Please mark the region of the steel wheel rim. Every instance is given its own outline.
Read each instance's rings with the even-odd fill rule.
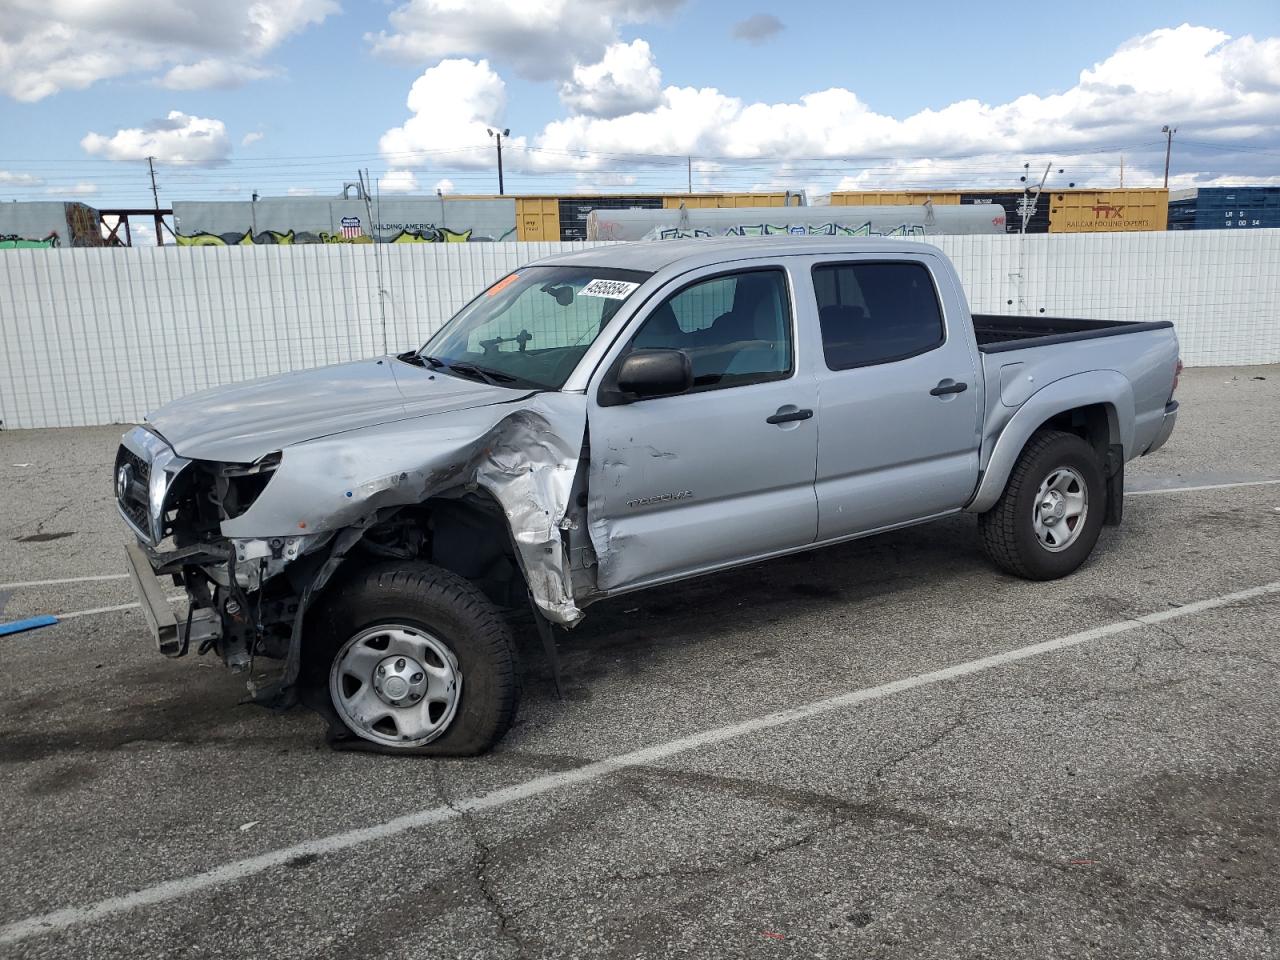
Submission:
[[[329,682],[332,703],[345,724],[358,735],[373,742],[396,747],[422,746],[443,734],[454,718],[460,699],[462,677],[455,655],[445,643],[425,630],[402,624],[384,624],[364,629],[346,641],[332,661]]]
[[[1060,466],[1049,471],[1039,487],[1032,509],[1032,522],[1034,531],[1042,547],[1054,553],[1066,550],[1078,540],[1084,528],[1088,513],[1088,487],[1081,473],[1073,467]]]

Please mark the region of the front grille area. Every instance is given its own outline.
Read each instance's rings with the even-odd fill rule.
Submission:
[[[129,521],[141,532],[149,535],[150,525],[149,492],[150,464],[125,446],[120,446],[115,465],[115,491],[119,507]]]

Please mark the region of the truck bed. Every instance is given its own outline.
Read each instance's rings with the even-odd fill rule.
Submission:
[[[1173,327],[1170,321],[1142,322],[1114,321],[1091,319],[1017,315],[974,314],[972,317],[979,349],[985,353],[1003,352],[1031,347],[1099,338]]]

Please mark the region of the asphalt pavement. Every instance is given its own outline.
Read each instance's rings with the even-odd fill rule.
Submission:
[[[0,433],[0,623],[45,613],[64,617],[57,625],[0,640],[0,957],[887,957],[1274,957],[1280,945],[1280,367],[1191,369],[1183,375],[1180,424],[1165,450],[1130,465],[1124,526],[1105,529],[1092,561],[1070,578],[1042,585],[996,572],[979,552],[974,518],[965,516],[606,602],[562,640],[567,699],[558,700],[535,635],[520,636],[529,677],[517,725],[488,757],[443,761],[331,752],[317,716],[240,705],[244,685],[211,657],[167,660],[156,654],[122,572],[126,533],[111,502],[111,464],[122,427]]]

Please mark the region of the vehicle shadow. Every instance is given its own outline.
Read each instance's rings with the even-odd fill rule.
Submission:
[[[855,611],[860,603],[917,589],[924,583],[939,585],[980,568],[997,578],[1006,577],[987,562],[978,544],[974,518],[964,515],[818,550],[807,551],[727,571],[604,600],[589,607],[583,625],[568,631],[556,630],[566,700],[590,699],[589,682],[622,672],[632,674],[680,647],[719,643],[760,626],[785,624],[787,620],[838,607]],[[516,624],[517,640],[526,670],[528,699],[556,698],[553,675],[540,640],[531,623]],[[742,656],[766,656],[772,651],[743,651]]]

